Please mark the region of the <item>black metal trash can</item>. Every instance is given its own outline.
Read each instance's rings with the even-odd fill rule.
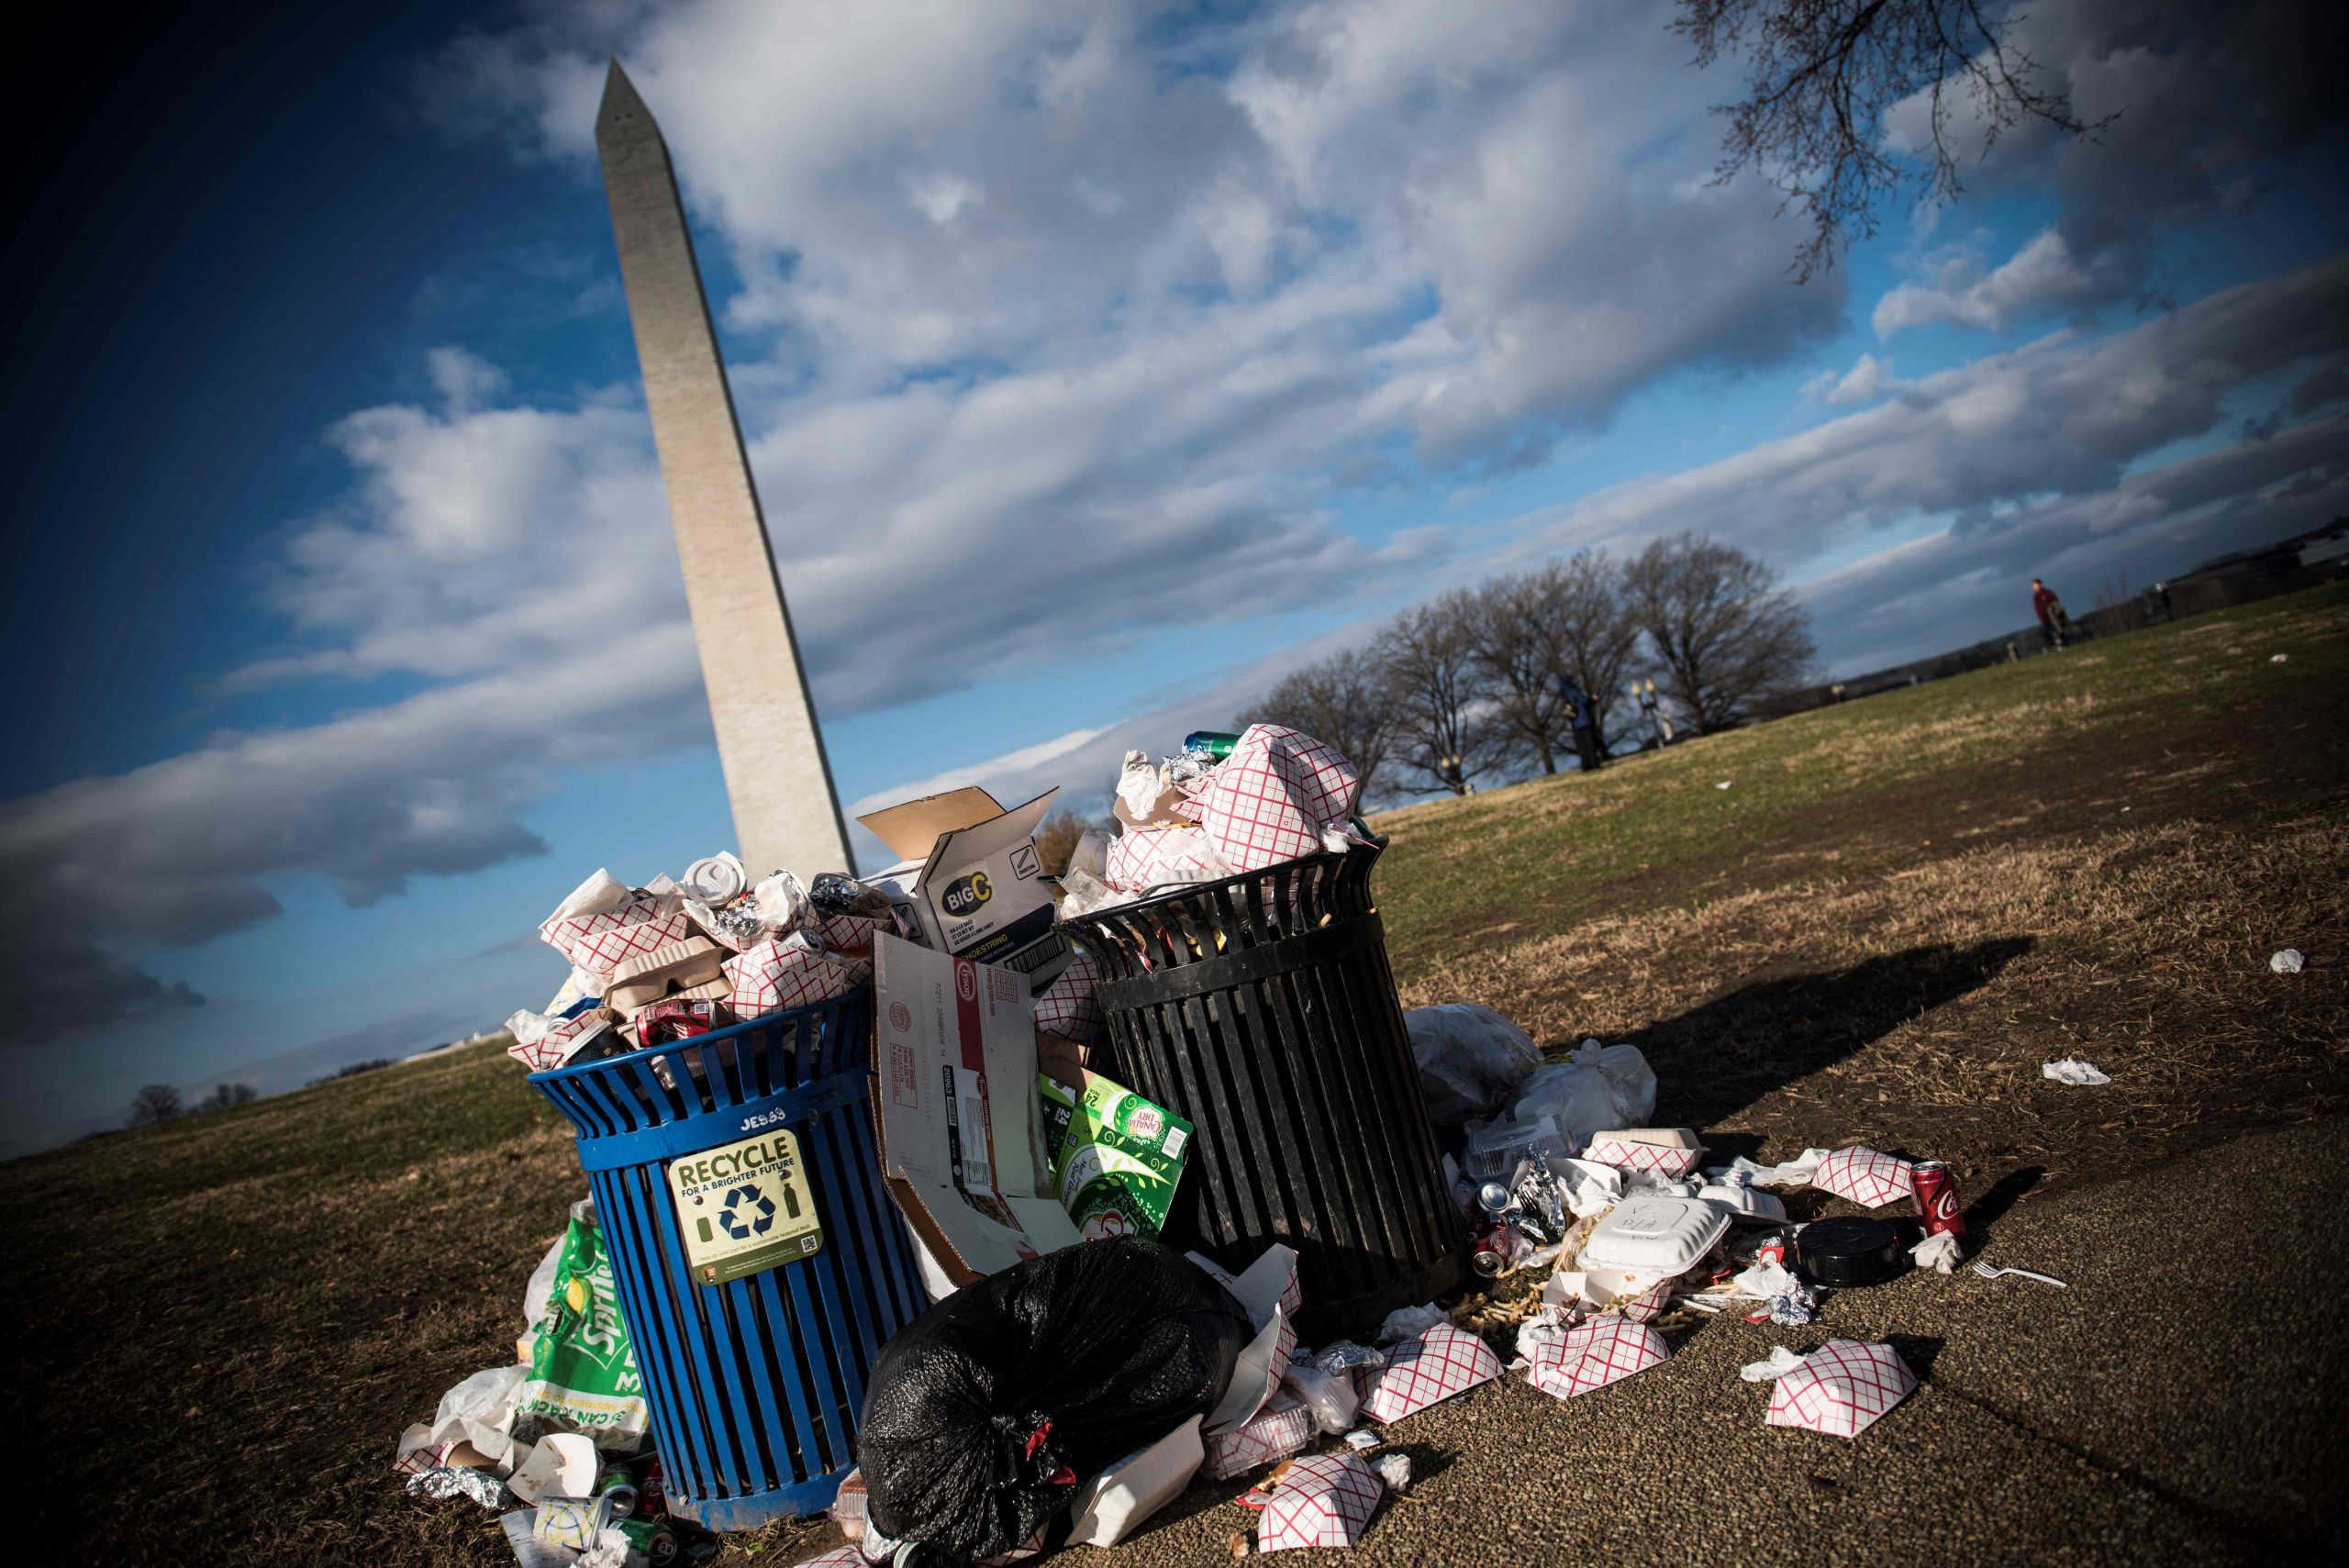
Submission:
[[[1274,1241],[1297,1250],[1308,1339],[1369,1334],[1392,1308],[1424,1302],[1457,1284],[1465,1268],[1466,1228],[1442,1176],[1368,880],[1384,839],[1339,853],[1323,853],[1216,883],[1196,884],[1068,921],[1059,929],[1098,966],[1115,1077],[1194,1123],[1191,1163],[1166,1234],[1236,1272]]]

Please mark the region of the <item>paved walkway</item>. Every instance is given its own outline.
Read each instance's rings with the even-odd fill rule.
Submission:
[[[1921,1276],[1833,1297],[1816,1324],[1796,1330],[1714,1319],[1679,1337],[1672,1361],[1615,1386],[1563,1404],[1509,1378],[1392,1428],[1423,1476],[1408,1497],[1384,1507],[1347,1568],[1392,1563],[1787,1563],[2178,1562],[2271,1561],[2349,1539],[2349,1121],[2336,1120],[2220,1145],[2119,1184],[2022,1203],[1983,1231],[1983,1256],[2067,1278],[2069,1291],[2013,1279]],[[1804,1351],[1831,1337],[1893,1340],[1924,1378],[1920,1391],[1853,1442],[1764,1426],[1768,1386],[1740,1382],[1737,1369],[1781,1342]],[[1236,1483],[1197,1486],[1119,1550],[1062,1553],[1055,1560],[1139,1567],[1225,1562],[1225,1538],[1246,1522]]]

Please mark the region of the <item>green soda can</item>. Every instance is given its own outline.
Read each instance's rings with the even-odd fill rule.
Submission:
[[[674,1561],[679,1551],[679,1542],[674,1531],[662,1522],[648,1518],[626,1518],[615,1521],[611,1527],[627,1536],[632,1547],[658,1568]]]
[[[1185,738],[1184,748],[1186,751],[1204,752],[1219,760],[1226,759],[1231,754],[1240,739],[1237,733],[1199,730],[1192,732]]]
[[[633,1476],[625,1469],[614,1465],[596,1488],[597,1495],[610,1499],[610,1513],[615,1520],[627,1518],[635,1513],[639,1503],[639,1489]]]

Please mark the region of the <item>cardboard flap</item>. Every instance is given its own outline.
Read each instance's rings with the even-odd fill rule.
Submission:
[[[881,839],[893,852],[908,861],[927,858],[942,835],[984,823],[1002,815],[1003,808],[985,789],[976,786],[966,786],[907,802],[858,817],[856,820]]]
[[[1025,804],[941,831],[930,845],[923,846],[928,858],[916,884],[927,888],[934,874],[945,876],[963,865],[980,862],[1019,842],[1030,840],[1044,813],[1057,793],[1058,785]],[[981,789],[954,794],[972,794],[993,802]]]

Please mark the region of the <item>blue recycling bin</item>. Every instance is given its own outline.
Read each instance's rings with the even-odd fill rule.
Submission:
[[[926,1307],[907,1235],[883,1187],[873,1124],[870,991],[768,1017],[690,1040],[532,1074],[529,1080],[575,1128],[642,1379],[672,1512],[714,1530],[740,1529],[828,1507],[851,1467],[869,1363],[884,1342]]]

